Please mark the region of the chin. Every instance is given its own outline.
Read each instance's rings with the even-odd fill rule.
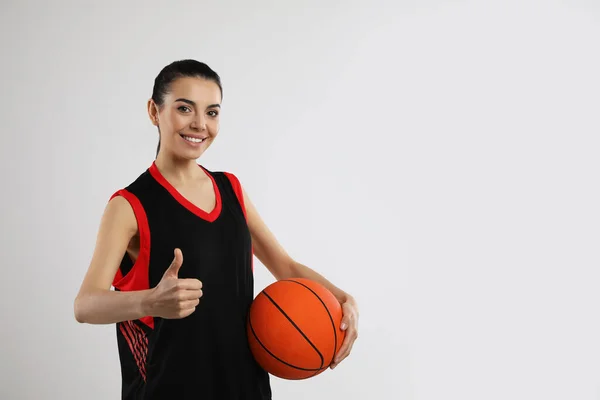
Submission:
[[[208,148],[205,148],[196,150],[192,149],[185,149],[184,151],[180,151],[177,155],[181,158],[189,160],[195,160],[199,158],[204,154],[207,149]]]
[[[178,158],[186,160],[191,160],[189,161],[195,160],[201,157],[204,152],[203,151],[197,152],[192,152],[186,151],[188,152],[178,152],[177,155]]]

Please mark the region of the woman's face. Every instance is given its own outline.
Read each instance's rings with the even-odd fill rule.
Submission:
[[[199,158],[217,136],[219,131],[219,120],[221,96],[221,92],[218,85],[212,81],[201,78],[184,77],[177,79],[171,83],[169,92],[165,97],[163,106],[159,109],[151,99],[148,103],[148,110],[152,123],[159,127],[161,140],[160,151],[170,153],[178,158],[195,159]]]

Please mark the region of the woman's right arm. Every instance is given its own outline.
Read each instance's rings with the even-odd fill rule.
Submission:
[[[173,261],[164,274],[157,286],[151,289],[136,291],[112,291],[111,288],[114,277],[131,240],[138,230],[137,222],[133,209],[127,200],[119,195],[109,201],[102,218],[92,259],[74,303],[75,318],[78,322],[93,324],[110,324],[128,320],[135,320],[147,316],[167,318],[183,318],[194,312],[202,293],[202,283],[196,279],[179,279],[177,275],[183,263],[183,256],[180,249],[175,249]]]
[[[135,320],[147,315],[144,304],[144,299],[151,290],[124,292],[112,291],[111,288],[114,277],[131,240],[138,230],[137,223],[132,207],[126,199],[120,196],[115,196],[107,205],[100,224],[93,256],[74,303],[74,311],[76,320],[81,323],[100,324],[109,324],[127,320]]]

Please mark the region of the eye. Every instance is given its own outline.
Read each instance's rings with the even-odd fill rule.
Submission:
[[[218,111],[212,110],[207,113],[212,117],[214,117],[218,116],[219,112],[218,114]]]
[[[180,106],[177,108],[179,111],[186,112],[191,112],[191,109],[189,107],[185,106]]]

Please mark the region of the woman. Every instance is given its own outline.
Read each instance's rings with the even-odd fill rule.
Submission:
[[[248,346],[245,327],[247,313],[254,295],[253,262],[254,253],[277,280],[293,277],[303,277],[318,281],[329,289],[341,303],[344,314],[341,328],[346,330],[346,338],[331,367],[335,368],[348,355],[357,336],[358,311],[354,299],[314,271],[290,258],[264,223],[235,175],[231,173],[210,171],[195,162],[218,136],[222,91],[220,77],[205,64],[194,60],[185,60],[172,63],[163,69],[155,80],[152,97],[148,102],[148,112],[152,123],[158,127],[160,137],[156,160],[133,183],[112,195],[103,215],[93,256],[74,306],[76,321],[93,324],[116,324],[122,376],[122,399],[271,399],[269,376],[254,360]]]

